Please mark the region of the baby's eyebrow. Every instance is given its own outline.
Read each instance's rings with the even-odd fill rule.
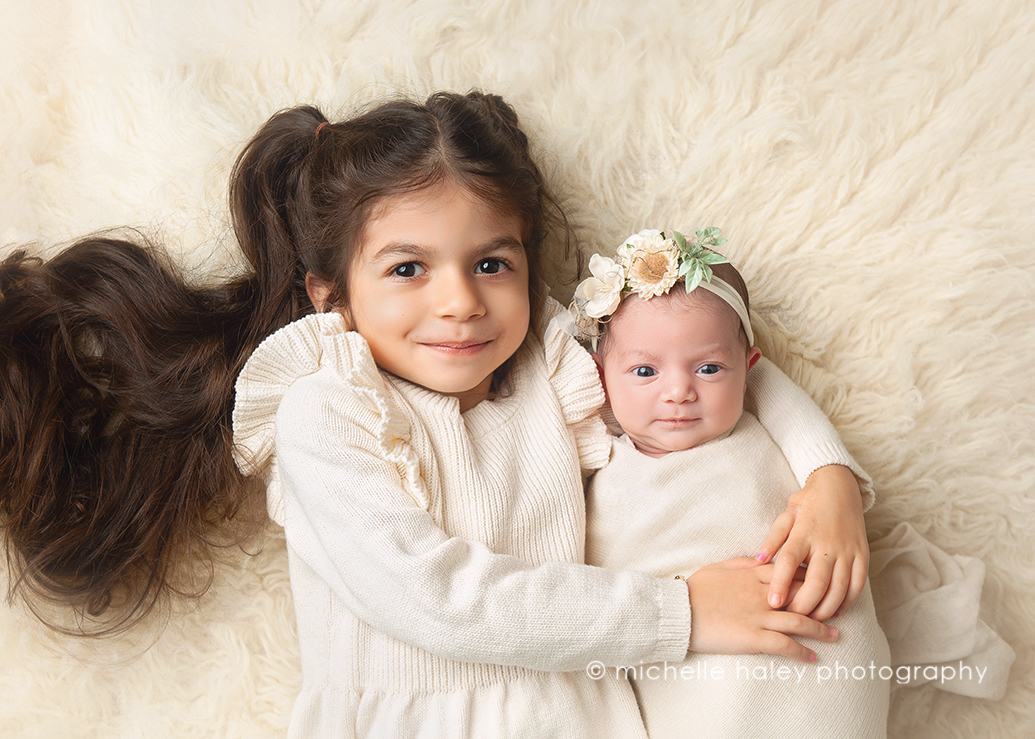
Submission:
[[[708,346],[699,348],[699,352],[703,357],[710,358],[714,358],[724,360],[728,359],[732,354],[727,346],[720,344]]]
[[[631,348],[620,348],[618,352],[618,357],[624,362],[640,361],[644,362],[653,363],[660,361],[660,357],[648,349],[637,347]]]
[[[624,362],[636,362],[657,363],[661,361],[661,357],[648,348],[635,346],[628,348],[617,347],[616,355]],[[703,361],[712,360],[727,361],[732,355],[728,348],[722,345],[712,345],[702,347],[696,352],[698,356],[693,361]]]

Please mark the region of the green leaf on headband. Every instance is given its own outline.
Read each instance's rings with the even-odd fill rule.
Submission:
[[[699,248],[713,249],[726,243],[726,239],[720,237],[721,229],[714,227],[707,227],[696,231],[695,234],[697,238],[693,241],[693,245]],[[721,262],[711,262],[715,264]]]
[[[686,290],[688,293],[693,291],[701,282],[704,277],[703,265],[697,264],[694,268],[693,273],[691,278],[686,280]]]
[[[711,249],[727,241],[717,235],[722,231],[716,227],[707,227],[696,231],[694,239],[688,241],[681,233],[673,231],[671,236],[676,242],[680,252],[678,275],[684,279],[687,292],[691,292],[704,281],[711,282],[713,275],[710,265],[729,262],[726,258]]]

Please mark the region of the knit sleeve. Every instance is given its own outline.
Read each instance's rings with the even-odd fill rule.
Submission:
[[[299,557],[354,615],[382,633],[445,658],[554,671],[582,670],[594,659],[609,665],[682,659],[687,651],[690,628],[689,604],[684,584],[655,578],[639,572],[615,572],[567,562],[548,562],[534,566],[516,557],[495,553],[482,543],[448,535],[408,489],[403,466],[385,456],[386,445],[399,451],[411,444],[410,429],[398,423],[385,434],[378,405],[356,395],[354,386],[329,372],[317,372],[294,383],[283,397],[276,421],[278,472],[285,505],[285,530],[292,557]],[[434,465],[432,457],[419,463]]]
[[[871,479],[848,452],[830,421],[809,396],[786,376],[775,364],[763,357],[757,362],[748,375],[748,392],[746,404],[753,412],[781,449],[789,463],[799,483],[802,487],[811,473],[821,467],[834,464],[846,466],[856,475],[862,492],[864,511],[873,506],[874,496]]]
[[[344,323],[337,312],[307,316],[281,329],[264,340],[251,355],[236,382],[233,421],[234,458],[242,473],[260,477],[266,486],[268,515],[277,523],[283,526],[283,503],[276,468],[274,449],[275,416],[285,393],[294,382],[317,371],[323,358],[323,340],[325,336],[344,332]]]
[[[560,401],[566,424],[575,438],[582,469],[588,471],[600,469],[607,463],[610,451],[610,439],[605,425],[599,413],[605,397],[596,365],[589,353],[570,335],[563,330],[561,323],[565,316],[563,306],[549,298],[545,310],[546,325],[543,332],[547,369],[551,383]]]

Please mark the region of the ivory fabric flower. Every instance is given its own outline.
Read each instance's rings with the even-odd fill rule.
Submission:
[[[665,240],[661,231],[653,229],[645,229],[628,237],[622,245],[618,247],[617,251],[618,255],[618,260],[623,266],[628,267],[630,257],[637,249],[641,249],[653,244],[658,244]]]
[[[595,254],[590,258],[589,267],[592,276],[581,282],[576,289],[574,298],[582,304],[582,310],[586,316],[596,319],[611,315],[617,308],[621,301],[621,294],[625,284],[625,269],[613,259]]]
[[[681,279],[685,281],[687,292],[694,290],[702,281],[710,283],[713,277],[711,265],[728,261],[713,249],[725,243],[718,227],[709,227],[695,231],[695,236],[689,239],[677,231],[664,232],[653,229],[645,229],[631,236],[617,248],[614,260],[595,253],[590,259],[589,267],[592,275],[579,284],[575,291],[569,310],[574,335],[581,340],[590,339],[595,350],[602,320],[614,314],[626,292],[634,292],[646,299],[665,294]]]
[[[660,232],[653,232],[657,235],[641,239],[626,256],[626,271],[629,288],[639,294],[642,298],[647,299],[667,293],[679,277],[679,250],[674,239],[665,239]],[[636,236],[643,236],[646,232],[641,232]]]

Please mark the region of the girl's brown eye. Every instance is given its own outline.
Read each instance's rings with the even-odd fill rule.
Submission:
[[[411,262],[398,265],[393,268],[391,272],[393,276],[405,278],[410,278],[418,276],[421,272],[423,268],[419,264]]]
[[[497,258],[488,258],[480,261],[475,269],[476,273],[489,274],[496,274],[503,271],[508,267],[505,261]]]

